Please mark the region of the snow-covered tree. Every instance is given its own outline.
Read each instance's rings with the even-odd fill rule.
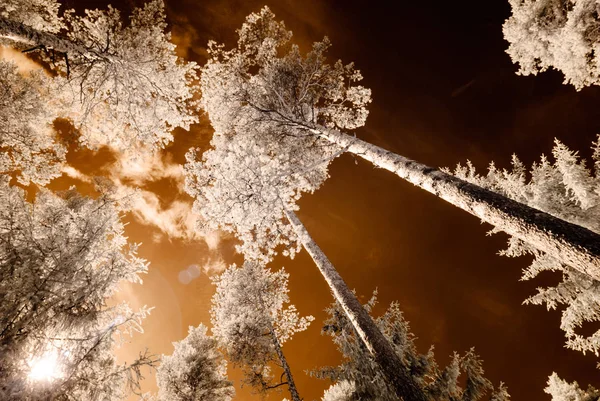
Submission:
[[[553,372],[548,381],[548,385],[544,391],[552,396],[552,401],[596,401],[600,399],[600,391],[589,385],[587,390],[582,390],[579,386],[577,382],[569,383],[559,378],[557,374]]]
[[[564,74],[565,82],[571,84],[578,90],[586,86],[600,84],[600,59],[598,53],[600,49],[600,5],[594,0],[509,0],[512,10],[512,15],[505,23],[503,29],[505,39],[510,43],[507,51],[514,63],[518,63],[519,67],[518,73],[524,75],[535,75],[552,67]]]
[[[0,36],[20,48],[45,50],[52,61],[51,65],[59,75],[54,80],[55,94],[64,98],[68,105],[64,110],[64,117],[70,118],[81,131],[83,144],[92,147],[107,145],[123,150],[133,146],[146,149],[161,148],[172,140],[171,131],[177,127],[187,128],[198,119],[194,98],[197,65],[181,61],[175,54],[175,45],[170,42],[170,34],[165,32],[166,26],[163,0],[152,0],[140,8],[135,8],[128,21],[124,21],[119,11],[110,6],[105,10],[87,10],[83,16],[70,11],[65,12],[62,18],[63,28],[57,33],[43,27],[31,26],[27,16],[19,14],[31,9],[19,8],[5,16],[0,17]]]
[[[332,291],[334,297],[343,307],[369,350],[397,388],[398,394],[408,399],[423,400],[423,396],[397,358],[387,341],[325,255],[311,237],[294,212],[298,208],[296,202],[303,192],[310,192],[322,182],[327,173],[317,162],[304,169],[305,161],[302,157],[272,156],[260,155],[260,148],[250,135],[236,135],[230,136],[214,135],[212,142],[214,148],[204,153],[201,161],[196,160],[196,151],[189,153],[186,168],[186,190],[195,198],[194,211],[203,216],[205,225],[210,229],[224,229],[234,233],[243,242],[237,249],[252,260],[270,261],[279,246],[292,258],[301,245],[310,255]],[[327,156],[320,164],[327,164]]]
[[[38,193],[34,204],[27,203],[23,190],[9,186],[5,176],[0,182],[0,398],[4,400],[117,400],[125,397],[128,384],[131,390],[137,391],[142,366],[154,365],[155,359],[145,353],[129,365],[117,365],[113,351],[123,336],[141,330],[141,321],[149,311],[144,308],[134,313],[125,303],[114,306],[108,306],[109,297],[116,291],[121,281],[140,282],[139,274],[146,271],[148,263],[136,256],[136,245],[127,245],[117,205],[106,196],[92,201],[69,190],[60,197],[45,190]]]
[[[288,287],[288,274],[282,269],[276,272],[272,272],[259,263],[247,262],[240,268],[233,265],[213,280],[217,288],[212,300],[211,317],[213,336],[225,350],[229,360],[236,366],[240,366],[245,374],[245,382],[261,393],[287,384],[287,386],[293,401],[301,400],[294,382],[292,373],[281,346],[296,333],[304,331],[313,319],[312,316],[301,317],[293,304],[289,304]],[[279,381],[275,380],[272,373],[273,364],[284,370]]]
[[[52,123],[57,116],[59,103],[54,103],[49,87],[50,78],[46,77],[40,70],[26,74],[21,74],[13,63],[0,60],[0,173],[17,173],[18,182],[25,185],[31,182],[42,185],[47,184],[51,179],[60,175],[65,159],[65,149],[55,141]]]
[[[594,172],[587,167],[585,161],[580,159],[578,154],[556,139],[551,160],[543,155],[538,163],[534,163],[529,171],[517,157],[513,156],[511,170],[499,169],[491,162],[486,175],[478,175],[470,161],[466,166],[458,166],[454,173],[463,179],[487,188],[565,220],[582,226],[596,233],[600,233],[600,136],[593,146]],[[600,321],[600,281],[593,277],[577,270],[535,247],[526,240],[509,238],[508,248],[499,253],[511,257],[531,255],[535,258],[529,267],[523,270],[522,280],[532,280],[545,270],[561,273],[561,281],[556,285],[538,289],[538,293],[526,299],[525,304],[545,305],[549,309],[563,308],[560,327],[565,333],[567,347],[584,353],[591,352],[598,355],[600,351],[600,330],[586,337],[578,331],[586,323]],[[598,400],[598,393],[590,387],[587,393],[580,389],[577,384],[567,384],[554,373],[550,378],[546,392],[552,395],[555,401],[580,400]]]
[[[562,219],[581,226],[600,234],[600,141],[594,144],[593,160],[595,165],[595,173],[587,168],[584,160],[580,160],[577,152],[572,151],[557,139],[553,151],[553,161],[542,155],[540,161],[534,164],[529,172],[516,156],[513,157],[511,170],[500,170],[491,162],[487,175],[483,176],[477,174],[473,165],[459,166],[454,172],[458,177],[494,191]],[[544,271],[554,271],[562,273],[562,281],[555,286],[538,289],[538,293],[524,301],[529,304],[546,304],[548,309],[555,309],[562,305],[566,306],[562,313],[561,326],[567,338],[567,347],[584,352],[591,351],[597,355],[600,351],[600,330],[586,337],[576,331],[587,322],[600,321],[600,282],[595,277],[581,272],[538,249],[526,239],[513,238],[509,239],[508,248],[500,253],[512,257],[527,255],[535,256],[532,264],[524,270],[522,280],[531,280]]]
[[[59,10],[60,4],[55,0],[4,0],[0,6],[0,17],[27,24],[36,29],[44,30],[48,32],[58,32],[62,26],[62,20],[59,16]]]
[[[366,106],[370,101],[370,91],[356,83],[362,78],[351,64],[344,66],[340,61],[330,66],[326,61],[325,53],[330,43],[326,40],[316,43],[307,55],[302,55],[297,46],[290,44],[291,33],[286,30],[283,23],[275,21],[273,13],[266,6],[258,13],[251,14],[238,32],[239,38],[236,46],[229,50],[212,42],[209,46],[210,59],[201,72],[202,105],[207,111],[217,137],[250,136],[257,147],[253,152],[263,158],[292,159],[291,166],[282,173],[304,174],[316,165],[321,176],[326,178],[327,164],[339,152],[350,152],[426,190],[517,238],[527,238],[529,242],[563,262],[600,279],[600,237],[595,233],[536,210],[493,192],[365,142],[342,131],[357,128],[364,124],[367,114]],[[315,180],[311,182],[312,191],[320,183]]]
[[[217,346],[217,341],[207,334],[207,327],[201,324],[197,327],[190,327],[187,338],[173,344],[175,348],[173,354],[169,356],[163,355],[160,367],[157,370],[157,383],[159,388],[158,399],[165,401],[230,401],[235,393],[232,382],[227,379],[227,364]]]
[[[433,353],[433,346],[426,355],[419,354],[414,343],[415,338],[403,316],[397,303],[392,303],[386,312],[375,321],[388,340],[393,344],[394,350],[402,362],[426,395],[426,399],[438,401],[474,401],[483,399],[487,394],[489,401],[508,401],[510,397],[503,383],[495,389],[490,381],[485,378],[481,361],[471,348],[464,356],[454,353],[448,366],[442,369],[436,364]],[[339,305],[335,302],[327,310],[329,317],[323,328],[323,333],[329,335],[344,358],[340,366],[322,368],[310,374],[322,379],[331,379],[336,383],[324,393],[323,401],[393,401],[397,400],[393,387],[358,337],[357,333]],[[376,303],[376,293],[364,307],[370,313]]]

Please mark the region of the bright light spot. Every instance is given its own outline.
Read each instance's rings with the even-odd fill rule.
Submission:
[[[35,381],[51,381],[55,379],[60,377],[60,374],[58,362],[58,357],[56,352],[52,352],[30,362],[29,365],[30,367],[29,378]]]

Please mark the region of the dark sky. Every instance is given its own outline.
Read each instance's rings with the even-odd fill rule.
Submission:
[[[284,0],[267,2],[279,19],[283,19],[303,48],[327,35],[332,41],[331,58],[357,64],[374,96],[366,126],[355,133],[363,139],[435,167],[451,166],[469,159],[482,171],[492,159],[501,167],[508,167],[513,152],[529,165],[543,153],[549,154],[555,137],[589,158],[591,142],[600,131],[600,92],[594,88],[578,92],[562,83],[561,74],[549,71],[536,77],[520,77],[505,51],[501,25],[511,12],[507,0],[486,0],[406,2]],[[550,273],[533,282],[519,282],[520,270],[530,262],[529,258],[510,259],[496,255],[508,239],[503,235],[485,236],[490,227],[439,199],[363,161],[344,155],[331,167],[331,177],[317,193],[301,199],[299,217],[351,287],[364,299],[379,288],[381,312],[392,300],[398,300],[417,337],[420,352],[434,344],[439,364],[446,364],[452,351],[463,353],[473,346],[485,361],[484,368],[495,385],[504,380],[514,400],[549,400],[543,389],[551,371],[583,385],[598,383],[597,358],[565,349],[558,311],[547,312],[544,307],[520,305],[539,286],[557,281]],[[150,229],[132,218],[128,230],[131,240],[144,242],[141,251],[152,263],[145,286],[132,288],[128,296],[139,304],[157,305],[147,322],[145,335],[137,337],[128,350],[147,344],[155,352],[171,353],[170,342],[182,339],[189,324],[209,323],[208,304],[213,288],[205,274],[186,286],[178,282],[177,274],[189,264],[206,262],[208,250],[203,241],[149,240]],[[332,301],[327,288],[307,254],[303,252],[293,261],[279,257],[272,266],[284,265],[290,273],[291,297],[301,313],[316,316],[314,324],[283,347],[304,400],[319,399],[327,383],[306,377],[304,370],[335,362],[337,354],[329,338],[318,335],[326,307]],[[181,55],[201,63],[205,61],[204,49],[208,38],[231,45],[246,15],[262,6],[265,1],[167,0],[169,20]],[[211,134],[205,119],[189,133],[177,132],[176,141],[164,154],[165,159],[178,163],[191,145],[206,146]],[[186,196],[173,194],[172,182],[147,182],[165,204]],[[92,165],[100,171],[111,159],[91,158],[71,154],[71,163],[81,170]],[[232,240],[223,239],[218,249],[226,263],[240,259],[231,252]],[[238,388],[238,400],[253,400],[249,390]],[[104,2],[78,2],[77,6],[103,6]],[[279,400],[287,395],[281,392],[268,399]],[[235,371],[232,377],[239,383],[239,374]]]

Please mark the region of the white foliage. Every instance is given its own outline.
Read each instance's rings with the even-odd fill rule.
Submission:
[[[298,252],[301,246],[296,235],[284,216],[284,210],[297,210],[296,202],[304,192],[313,192],[327,176],[326,169],[320,166],[305,172],[295,172],[294,165],[306,163],[302,159],[303,153],[295,153],[296,157],[290,158],[285,155],[264,155],[264,149],[249,136],[241,135],[230,139],[217,136],[213,138],[214,149],[207,150],[199,161],[196,151],[192,150],[186,155],[187,161],[185,167],[186,181],[185,190],[195,198],[193,210],[202,217],[203,230],[221,229],[234,233],[243,242],[237,249],[250,259],[269,261],[275,254],[277,246],[283,245],[285,253],[292,257]]]
[[[153,359],[145,353],[130,366],[117,366],[112,349],[121,342],[120,337],[141,330],[141,322],[150,310],[146,308],[134,313],[125,303],[108,307],[108,298],[117,290],[120,281],[141,282],[139,275],[147,270],[147,263],[136,255],[136,246],[127,244],[118,210],[114,202],[105,197],[95,200],[82,198],[73,191],[65,192],[61,198],[43,189],[38,195],[34,204],[27,203],[23,190],[9,187],[5,177],[0,183],[0,398],[7,400],[77,399],[86,400],[117,400],[125,395],[125,384],[136,386],[142,365],[153,365]],[[32,381],[29,376],[30,370],[42,363],[48,365],[49,358],[53,358],[56,367],[53,381]]]
[[[202,71],[201,83],[202,103],[215,130],[210,150],[200,157],[195,151],[188,154],[186,190],[196,199],[195,210],[204,217],[210,228],[220,228],[235,233],[243,242],[240,251],[252,258],[268,260],[275,254],[275,248],[282,244],[291,257],[300,248],[295,235],[283,216],[283,209],[297,210],[296,203],[302,193],[313,192],[328,178],[327,167],[341,151],[339,147],[307,130],[303,124],[322,124],[329,127],[353,129],[364,124],[367,114],[366,106],[370,101],[370,90],[354,84],[362,78],[352,65],[343,66],[341,61],[332,66],[326,63],[325,53],[330,43],[326,40],[316,43],[308,54],[301,55],[297,46],[290,44],[291,34],[282,22],[277,22],[272,12],[265,6],[260,12],[249,15],[240,30],[237,46],[230,50],[214,43],[209,46],[210,59]]]
[[[523,75],[535,75],[552,67],[564,73],[565,82],[573,85],[579,90],[586,86],[600,84],[599,56],[600,46],[600,6],[596,0],[509,0],[512,10],[512,15],[505,23],[503,29],[505,38],[510,44],[507,52],[515,63],[519,63],[519,73]]]
[[[293,136],[306,136],[293,128],[293,122],[314,123],[344,129],[353,129],[364,125],[368,112],[365,106],[371,101],[370,90],[354,84],[362,79],[360,73],[350,64],[345,66],[339,61],[332,66],[326,63],[325,53],[330,45],[327,38],[314,44],[312,50],[303,57],[296,45],[290,44],[291,34],[282,22],[275,21],[275,15],[266,6],[258,13],[250,14],[238,32],[239,36],[237,46],[230,50],[224,50],[223,45],[209,44],[210,60],[203,69],[201,81],[203,107],[207,110],[213,126],[218,134],[225,134],[235,127],[245,127],[250,122],[271,127],[263,134],[278,137],[288,129]]]
[[[509,396],[502,382],[495,390],[489,380],[485,378],[481,361],[471,348],[464,356],[454,353],[448,366],[442,369],[436,364],[432,347],[426,355],[419,354],[414,343],[415,338],[397,303],[392,303],[386,312],[375,320],[381,331],[391,344],[404,365],[429,399],[439,401],[471,401],[482,400],[487,394],[489,401],[508,401]],[[366,348],[358,338],[355,331],[338,304],[333,304],[327,311],[329,315],[322,332],[330,336],[343,356],[342,365],[335,367],[326,367],[309,373],[313,376],[334,380],[337,383],[324,393],[323,401],[390,401],[398,399],[392,387]],[[376,293],[364,307],[369,313],[377,302]]]
[[[107,144],[121,150],[126,150],[133,146],[154,149],[161,148],[173,140],[171,132],[176,126],[186,129],[198,119],[192,98],[195,90],[191,84],[196,78],[196,64],[181,61],[175,54],[175,45],[170,42],[170,34],[165,32],[167,26],[163,0],[152,0],[140,8],[134,9],[127,23],[123,22],[119,11],[109,6],[107,10],[87,10],[85,16],[78,16],[70,13],[65,16],[68,28],[66,33],[72,42],[83,48],[85,52],[68,54],[70,65],[70,75],[64,78],[62,93],[71,104],[68,115],[82,131],[84,144],[93,147]]]
[[[57,32],[62,26],[62,21],[58,14],[60,5],[56,0],[3,0],[0,4],[0,17],[18,21],[26,24],[36,29],[44,30],[50,32]]]
[[[582,390],[579,386],[577,382],[569,383],[559,378],[557,374],[553,373],[549,378],[548,385],[545,389],[546,393],[551,395],[553,401],[594,401],[600,398],[600,392],[591,386],[588,387],[587,391]]]
[[[120,150],[152,151],[163,147],[173,140],[171,131],[177,127],[188,129],[191,124],[198,121],[197,103],[193,98],[196,92],[197,66],[194,62],[185,63],[175,55],[175,45],[170,42],[170,34],[165,32],[167,26],[163,0],[151,0],[142,7],[134,9],[128,21],[124,21],[119,11],[110,6],[105,10],[86,10],[85,15],[77,15],[72,9],[64,12],[60,31],[56,35],[52,29],[19,25],[19,21],[26,17],[24,8],[18,8],[5,19],[0,19],[3,38],[9,40],[17,47],[39,48],[43,57],[47,57],[51,68],[56,72],[56,96],[66,101],[62,116],[70,119],[81,132],[81,143],[92,148],[108,145]]]
[[[523,164],[513,155],[513,169],[500,171],[491,163],[486,177],[478,175],[470,163],[465,167],[459,166],[455,172],[458,177],[495,191],[518,201],[567,221],[580,225],[600,234],[600,200],[598,191],[600,187],[600,171],[596,169],[595,175],[586,167],[584,161],[579,159],[577,152],[573,152],[556,139],[553,151],[554,162],[542,155],[540,162],[532,165],[529,181]],[[543,271],[558,271],[562,273],[562,281],[554,287],[539,288],[537,294],[527,299],[524,303],[539,304],[546,304],[549,309],[566,306],[562,313],[561,326],[567,338],[567,347],[584,352],[590,351],[598,355],[600,348],[600,330],[587,337],[577,333],[577,329],[587,322],[600,321],[600,283],[588,276],[560,262],[523,241],[511,237],[507,249],[500,253],[504,255],[514,257],[530,254],[534,256],[534,261],[523,273],[522,280],[531,280]],[[597,144],[595,143],[594,162],[597,167],[600,160]]]
[[[289,305],[288,287],[287,287],[289,275],[282,269],[273,273],[258,263],[247,262],[240,268],[233,265],[213,280],[217,288],[212,300],[211,317],[213,336],[224,348],[230,361],[244,370],[247,382],[261,391],[265,391],[272,386],[272,377],[270,363],[276,361],[285,368],[285,363],[280,347],[296,333],[304,331],[314,318],[312,316],[300,317],[294,305]]]
[[[355,386],[353,382],[344,380],[331,385],[324,393],[321,401],[352,401],[352,396],[355,390]]]
[[[46,184],[53,178],[61,175],[61,169],[65,162],[65,149],[55,141],[52,123],[58,113],[59,103],[54,101],[51,89],[51,78],[45,76],[41,70],[25,74],[19,73],[16,66],[10,62],[0,61],[0,172],[7,173],[17,173],[18,181],[25,186],[32,182],[42,185]]]
[[[207,327],[201,324],[197,327],[190,327],[188,335],[185,339],[173,344],[175,348],[173,354],[169,356],[163,356],[161,364],[157,371],[156,377],[159,389],[158,400],[171,401],[229,401],[233,398],[235,391],[231,382],[227,380],[227,364],[217,347],[217,342],[207,334]]]

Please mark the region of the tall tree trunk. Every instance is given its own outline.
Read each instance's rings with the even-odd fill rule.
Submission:
[[[341,306],[363,342],[380,367],[382,372],[393,387],[398,397],[406,401],[427,401],[427,397],[419,385],[410,373],[409,369],[404,365],[380,330],[335,269],[324,253],[314,241],[294,212],[286,210],[286,216],[293,227],[301,242],[321,272],[330,288],[336,300]]]
[[[94,59],[114,62],[117,58],[113,55],[83,46],[59,35],[35,29],[25,24],[0,17],[0,37],[35,47],[40,46],[75,57],[83,57],[89,59]]]
[[[580,226],[560,219],[494,192],[470,183],[431,167],[419,163],[338,131],[317,126],[309,127],[302,124],[304,128],[315,134],[320,136],[381,168],[385,169],[481,219],[502,231],[528,243],[562,262],[595,279],[600,281],[600,235]]]
[[[292,398],[292,401],[302,401],[299,395],[292,375],[291,370],[284,355],[280,344],[276,334],[272,326],[270,328],[270,332],[273,342],[275,350],[282,365],[282,367],[286,376],[287,380],[288,389]]]

